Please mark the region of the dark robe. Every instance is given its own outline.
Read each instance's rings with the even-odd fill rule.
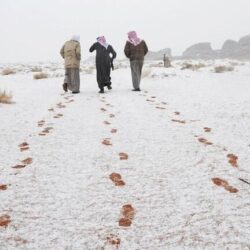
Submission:
[[[111,71],[111,66],[113,62],[113,61],[116,57],[116,53],[111,45],[108,46],[107,49],[98,42],[97,42],[93,44],[89,50],[90,52],[94,52],[92,51],[96,50],[96,61],[97,79],[98,85],[100,89],[102,89],[106,86],[110,86],[111,84],[111,79],[110,75]],[[112,57],[109,56],[112,55]]]

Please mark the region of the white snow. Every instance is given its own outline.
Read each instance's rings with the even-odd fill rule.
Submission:
[[[41,67],[52,76],[63,73],[62,64],[10,65],[20,70],[16,74],[8,76],[0,76],[0,90],[12,91],[14,104],[6,105],[0,104],[0,183],[9,185],[7,190],[0,191],[0,216],[9,214],[11,221],[7,227],[0,227],[0,249],[40,249],[57,250],[120,249],[124,250],[207,249],[250,249],[250,186],[238,179],[242,178],[250,183],[250,100],[249,63],[234,65],[235,71],[218,74],[212,72],[215,65],[228,65],[231,61],[204,62],[207,66],[196,71],[180,69],[183,62],[175,62],[173,68],[165,69],[150,62],[145,63],[146,76],[142,80],[142,93],[132,92],[130,70],[124,62],[119,64],[119,68],[112,73],[113,90],[99,96],[94,72],[87,75],[85,70],[81,75],[81,94],[73,96],[69,93],[62,96],[62,77],[34,80],[31,67]],[[136,212],[131,227],[126,228],[120,227],[118,222],[121,217],[121,207],[126,204],[131,204]],[[232,186],[238,189],[238,193],[231,193],[211,181],[216,177],[226,180]],[[108,176],[113,172],[120,173],[126,185],[121,187],[115,186]],[[21,169],[11,168],[27,157],[33,157],[33,163]],[[229,164],[227,156],[230,152],[238,156],[238,169]],[[117,248],[106,239],[113,234],[121,240]],[[27,151],[20,152],[18,145],[23,142],[28,142],[31,148]],[[37,135],[46,127],[54,127],[46,137]],[[214,144],[207,146],[199,142],[197,138],[204,138]],[[120,161],[119,156],[120,151],[128,154],[128,160]],[[101,143],[104,138],[109,138],[113,146],[106,146]],[[45,120],[44,128],[36,126],[39,120]],[[62,113],[63,117],[55,119],[54,114]],[[212,129],[210,133],[204,132],[204,126]],[[115,128],[119,131],[114,134],[110,133],[111,128]],[[172,119],[185,121],[185,124],[171,121]],[[67,108],[56,107],[60,102]],[[103,121],[109,121],[111,125],[106,125]],[[54,107],[54,113],[47,110]],[[1,65],[2,70],[7,65]],[[111,113],[116,117],[110,118]]]

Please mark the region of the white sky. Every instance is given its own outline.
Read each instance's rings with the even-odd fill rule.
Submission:
[[[172,48],[174,55],[179,55],[189,46],[195,43],[208,41],[212,43],[214,49],[220,48],[224,41],[229,38],[237,40],[242,36],[250,34],[250,0],[38,0],[0,0],[0,18],[1,30],[0,45],[0,62],[56,61],[60,60],[59,51],[64,41],[70,38],[72,34],[80,34],[83,54],[83,59],[89,57],[88,49],[98,35],[105,35],[108,41],[116,50],[120,58],[123,58],[123,49],[127,36],[127,31],[136,30],[140,36],[146,40],[150,50],[157,50],[168,47]]]

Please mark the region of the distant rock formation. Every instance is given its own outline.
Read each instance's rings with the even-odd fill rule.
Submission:
[[[171,49],[167,48],[156,52],[150,51],[148,53],[145,58],[147,60],[163,60],[164,55],[165,53],[167,57],[172,58],[172,53]]]
[[[224,58],[243,59],[250,59],[250,35],[243,37],[238,42],[231,40],[227,40],[224,44],[220,52],[220,58]]]
[[[238,45],[239,45],[238,48],[236,52],[236,58],[241,59],[250,59],[250,35],[246,35],[248,36],[243,37],[239,40]]]
[[[203,43],[198,43],[194,45],[191,46],[184,51],[182,57],[185,59],[190,59],[188,58],[195,59],[211,59],[216,57],[217,55],[216,51],[213,50],[210,43],[205,42]]]
[[[232,40],[227,40],[223,45],[221,51],[218,53],[220,53],[220,57],[225,58],[229,57],[229,58],[234,56],[238,48],[238,43],[236,41]]]
[[[184,52],[181,58],[184,59],[222,59],[226,58],[243,60],[246,59],[250,59],[250,35],[249,35],[242,37],[239,41],[229,40],[225,41],[225,42],[220,50],[213,50],[210,43],[204,42],[206,43],[200,43],[193,45],[184,51]]]

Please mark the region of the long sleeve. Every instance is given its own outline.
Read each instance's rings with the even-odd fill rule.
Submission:
[[[79,42],[76,47],[76,58],[79,60],[81,60],[81,47]]]
[[[124,47],[124,52],[126,56],[126,57],[130,58],[131,51],[130,50],[130,46],[129,42],[126,42],[125,49]]]
[[[96,50],[96,43],[95,43],[90,47],[89,52],[93,53],[92,52],[95,50]]]
[[[144,40],[144,57],[148,52],[148,48],[146,42]]]
[[[65,59],[64,50],[64,45],[63,45],[60,51],[60,53],[63,59],[64,57]]]
[[[112,53],[112,58],[110,59],[114,60],[116,58],[117,54],[111,45],[110,48],[111,46],[110,51],[111,55]]]

